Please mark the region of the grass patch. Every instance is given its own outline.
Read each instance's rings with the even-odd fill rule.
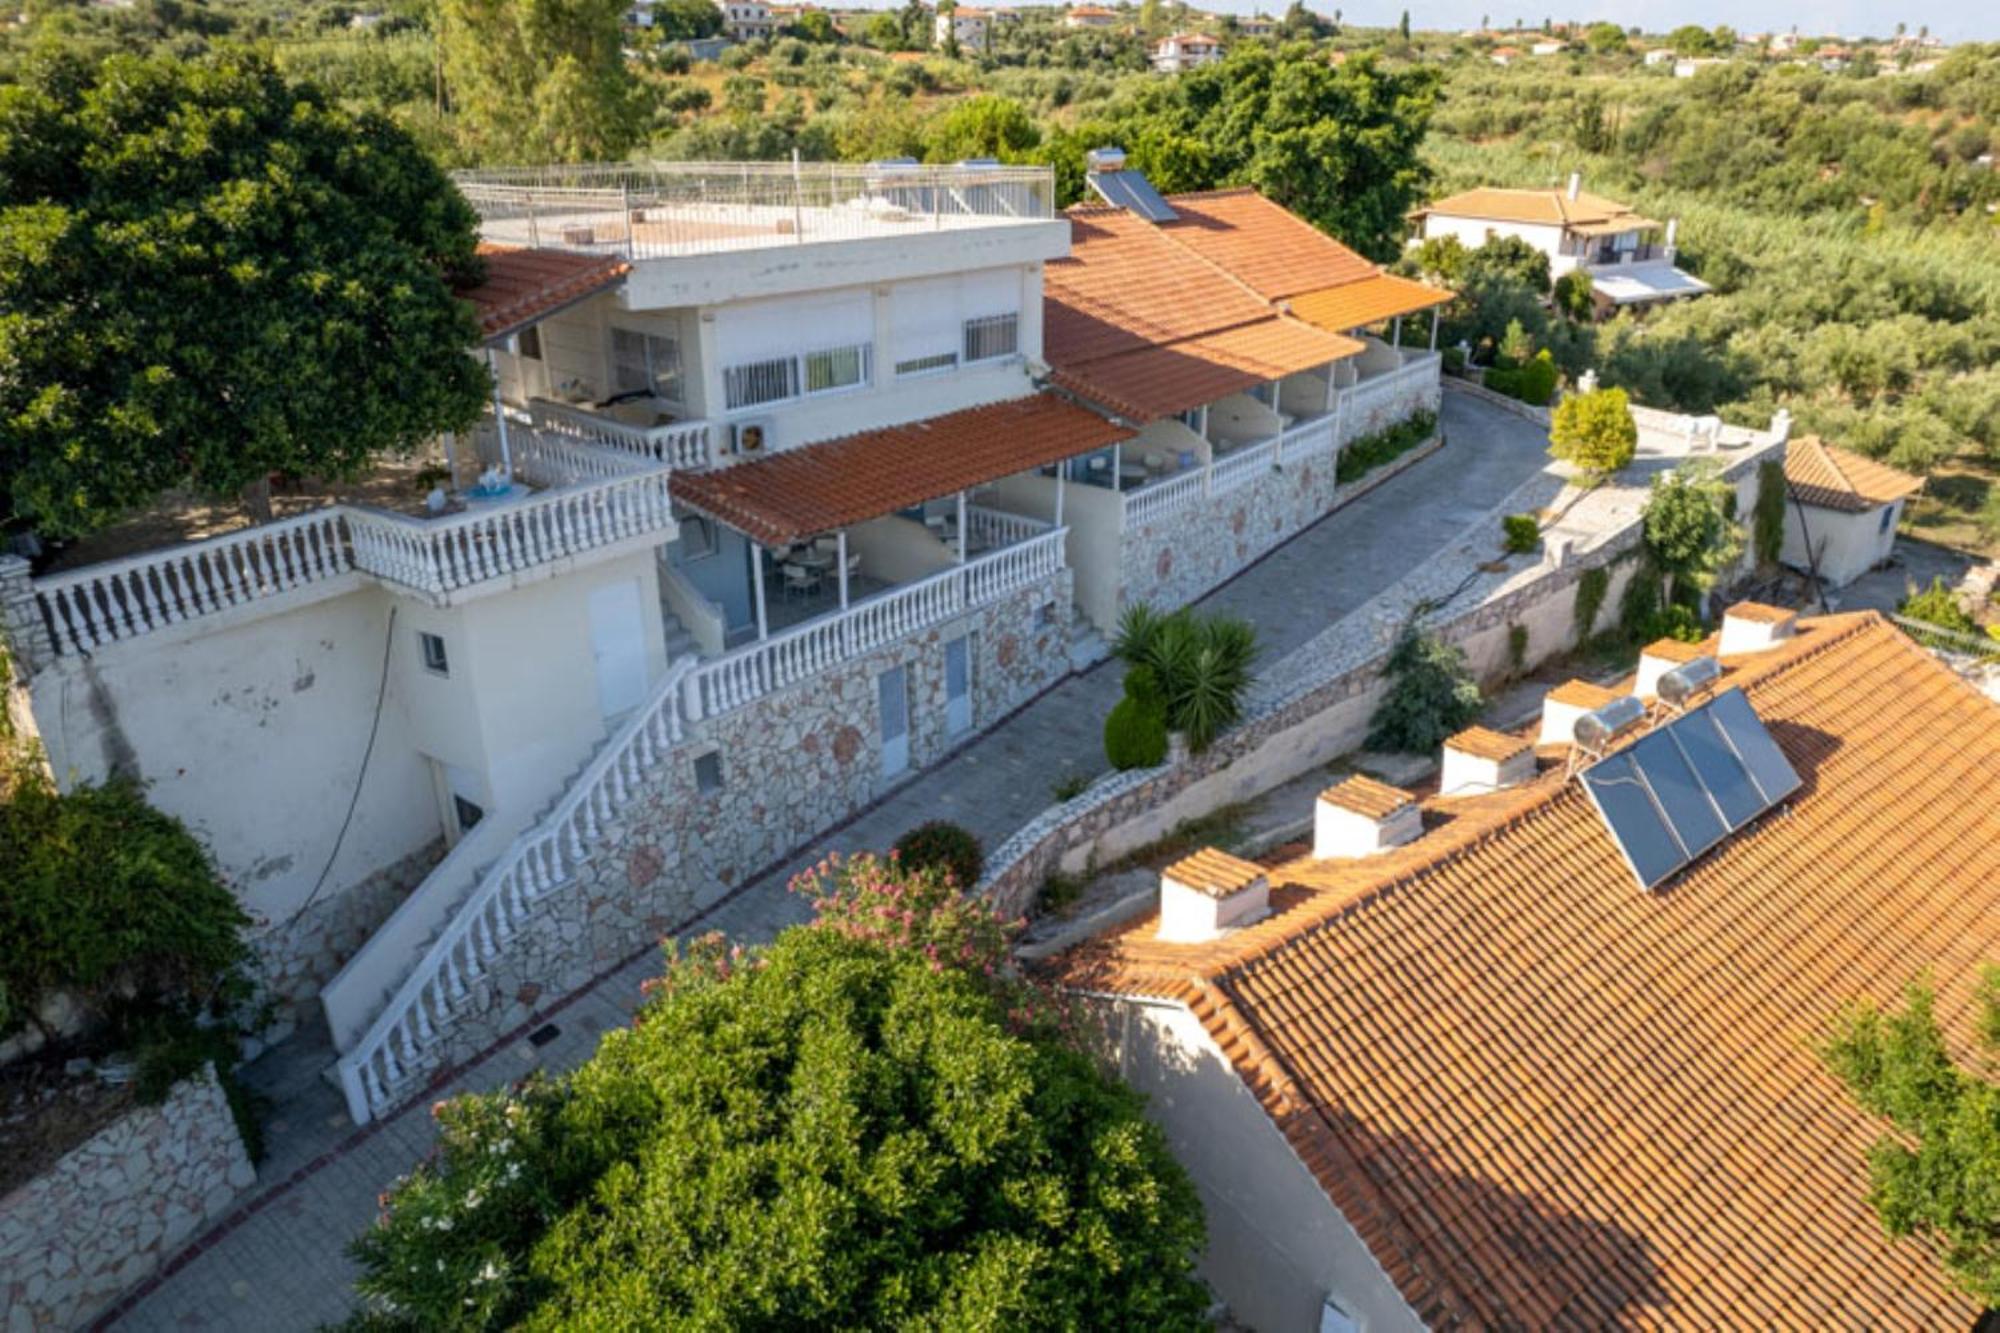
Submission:
[[[1981,527],[1981,511],[2000,490],[2000,461],[1990,461],[1968,451],[1931,472],[1923,492],[1909,498],[1899,532],[1942,546],[1987,557],[2000,557],[2000,537]]]

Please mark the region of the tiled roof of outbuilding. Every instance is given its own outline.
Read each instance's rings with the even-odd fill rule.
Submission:
[[[1805,436],[1789,441],[1785,461],[1785,472],[1789,490],[1801,501],[1820,507],[1859,513],[1903,498],[1921,489],[1924,478],[1884,465],[1856,453],[1824,443],[1818,436]]]
[[[499,340],[601,290],[620,284],[630,272],[630,264],[616,257],[508,246],[482,242],[477,250],[485,266],[485,276],[478,285],[457,291],[457,295],[474,306],[487,342]]]
[[[1979,1314],[1921,1243],[1888,1238],[1868,1205],[1867,1151],[1884,1126],[1857,1106],[1817,1059],[1813,1045],[1845,1000],[1891,1001],[1920,968],[1933,968],[1948,1040],[1964,1054],[1978,965],[2000,956],[2000,809],[1980,794],[2000,790],[2000,710],[1874,613],[1805,620],[1793,640],[1726,664],[1803,780],[1800,792],[1653,893],[1639,892],[1585,792],[1553,770],[1526,787],[1452,805],[1448,820],[1415,842],[1360,861],[1294,861],[1271,870],[1273,916],[1209,945],[1155,941],[1153,917],[1113,929],[1057,962],[1064,979],[1088,989],[1167,997],[1187,1004],[1423,1321],[1451,1327],[1969,1327]]]

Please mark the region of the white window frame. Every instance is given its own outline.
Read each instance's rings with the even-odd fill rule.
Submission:
[[[442,636],[432,632],[418,631],[421,664],[427,672],[441,678],[449,678],[450,673],[448,648]]]
[[[963,361],[966,365],[982,364],[1018,356],[1020,347],[1020,315],[1017,310],[969,318],[962,322]],[[974,355],[975,340],[1002,329],[1007,330],[1010,335],[1003,350],[988,351],[980,355]]]
[[[617,325],[612,325],[609,334],[608,364],[612,397],[633,392],[644,392],[668,402],[680,404],[685,402],[685,369],[678,336]],[[620,353],[620,339],[638,339],[637,351],[641,361],[636,363]],[[632,385],[624,372],[637,370],[644,383]]]
[[[820,347],[723,368],[726,411],[734,412],[764,407],[771,404],[850,393],[870,388],[873,380],[873,341],[871,340]],[[839,357],[853,355],[855,379],[812,387],[813,363],[818,359]],[[753,398],[743,396],[745,388],[760,387],[753,371],[769,377],[782,392]]]

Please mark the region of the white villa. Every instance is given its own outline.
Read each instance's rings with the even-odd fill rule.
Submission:
[[[984,10],[961,5],[936,13],[933,18],[934,42],[941,46],[950,38],[954,38],[962,49],[970,51],[985,51],[989,44],[991,23],[995,16]]]
[[[722,13],[724,34],[733,41],[740,42],[773,37],[778,25],[766,0],[717,0],[717,7]]]
[[[1631,207],[1582,190],[1580,174],[1572,174],[1565,189],[1478,188],[1439,200],[1411,214],[1417,228],[1410,244],[1449,235],[1473,249],[1498,236],[1515,236],[1527,241],[1549,257],[1552,279],[1579,270],[1591,276],[1593,297],[1600,312],[1703,294],[1711,290],[1707,284],[1674,266],[1676,220],[1661,223],[1641,216]]]
[[[1172,73],[1183,72],[1218,62],[1224,57],[1224,47],[1217,39],[1196,33],[1175,33],[1153,43],[1150,56],[1152,66],[1156,71]]]
[[[32,576],[25,560],[0,556],[0,627],[12,646],[20,701],[64,784],[130,771],[201,837],[255,919],[265,981],[294,1015],[325,1014],[350,1112],[360,1122],[402,1103],[435,1072],[507,1036],[551,998],[616,965],[1071,673],[1131,601],[1184,604],[1342,502],[1338,457],[1350,441],[1438,405],[1438,355],[1396,346],[1402,316],[1434,308],[1447,294],[1393,277],[1248,190],[1161,200],[1132,172],[1093,172],[1106,205],[1059,213],[1048,167],[654,163],[465,173],[458,184],[482,217],[489,273],[474,292],[495,382],[493,412],[475,432],[443,442],[447,466],[429,497],[329,503],[280,521]]]
[[[1816,436],[1803,436],[1790,441],[1784,465],[1792,505],[1787,505],[1781,560],[1788,566],[1810,574],[1824,587],[1840,588],[1888,560],[1906,502],[1923,487],[1923,479],[1822,441]]]
[[[1123,17],[1118,10],[1096,5],[1079,5],[1068,8],[1063,19],[1063,26],[1070,29],[1099,29],[1113,27],[1120,23]]]

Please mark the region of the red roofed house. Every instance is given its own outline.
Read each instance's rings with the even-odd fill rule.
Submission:
[[[1814,1049],[1850,999],[1892,1003],[1920,970],[1931,970],[1947,1042],[1961,1062],[1971,1055],[1979,969],[2000,955],[2000,812],[1984,795],[2000,784],[2000,709],[1874,612],[1800,621],[1789,611],[1739,604],[1700,653],[1720,652],[1721,677],[1599,740],[1578,777],[1567,776],[1568,747],[1478,730],[1446,742],[1445,772],[1467,775],[1459,793],[1421,796],[1353,778],[1319,797],[1312,853],[1252,865],[1206,851],[1162,873],[1161,911],[1110,927],[1052,962],[1054,977],[1101,1008],[1122,1074],[1144,1093],[1202,1194],[1209,1232],[1203,1272],[1239,1324],[1262,1329],[1575,1328],[1973,1328],[1981,1307],[1956,1288],[1925,1241],[1890,1238],[1869,1204],[1868,1150],[1887,1130],[1830,1075]],[[1688,644],[1640,669],[1662,695]]]
[[[1151,46],[1150,60],[1153,68],[1160,72],[1178,73],[1219,62],[1224,54],[1224,47],[1217,39],[1198,33],[1176,33],[1160,39]]]
[[[1814,435],[1791,440],[1784,462],[1791,503],[1787,506],[1782,561],[1793,568],[1812,573],[1825,587],[1841,587],[1888,560],[1907,498],[1921,489],[1924,480],[1824,442]]]

